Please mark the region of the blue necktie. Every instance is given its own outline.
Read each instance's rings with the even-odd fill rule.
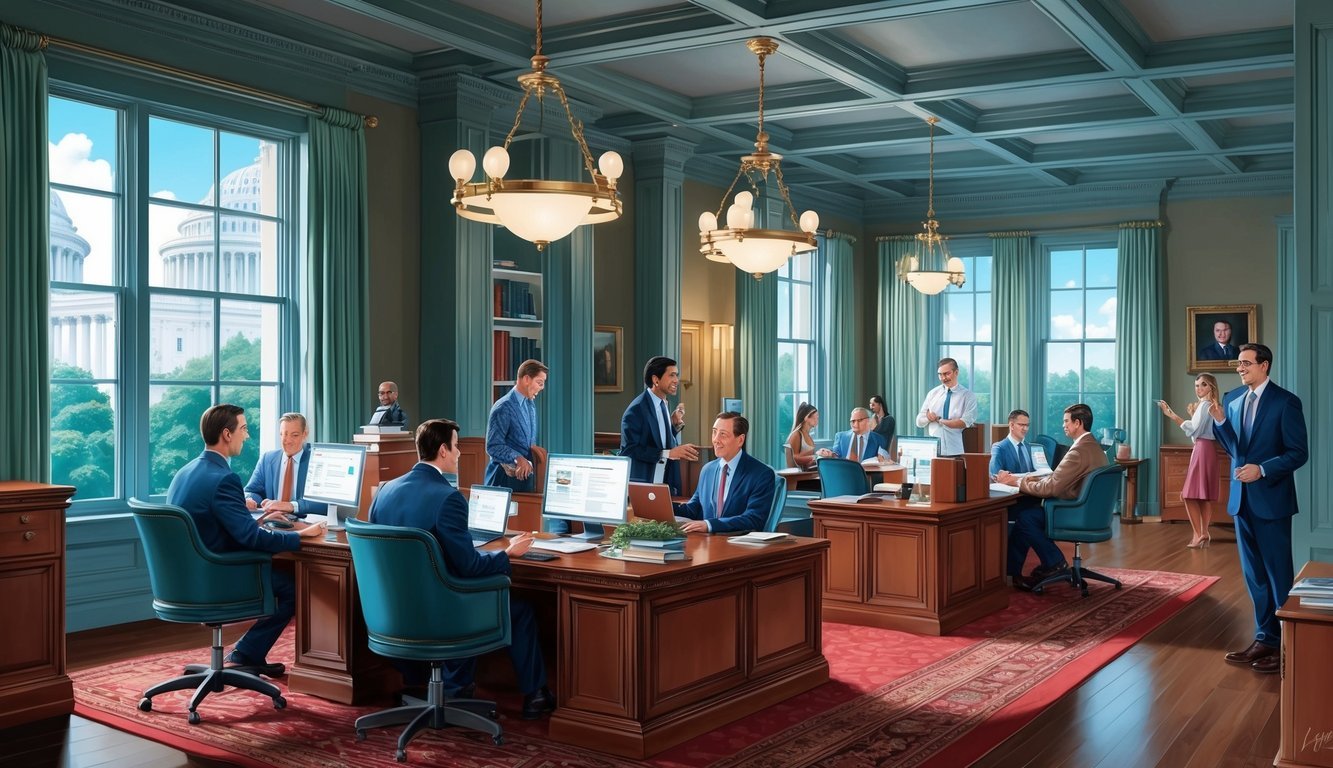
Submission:
[[[1027,473],[1032,471],[1032,465],[1029,456],[1026,443],[1019,443],[1018,447],[1020,472]]]
[[[1246,398],[1245,409],[1243,414],[1242,429],[1242,440],[1247,445],[1252,432],[1257,400],[1257,396],[1254,392],[1250,392]]]
[[[949,418],[950,405],[951,405],[952,390],[946,390],[946,396],[940,418],[941,420]]]
[[[729,465],[724,463],[722,467],[722,472],[719,484],[717,497],[715,506],[711,514],[706,514],[705,518],[720,518],[722,514],[725,496]]]
[[[664,432],[662,438],[664,448],[668,449],[673,447],[671,439],[672,429],[670,418],[664,401],[659,401],[659,405],[662,419]]]

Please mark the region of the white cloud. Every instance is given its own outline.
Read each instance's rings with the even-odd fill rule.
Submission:
[[[107,199],[65,192],[57,192],[78,234],[89,242],[90,252],[84,263],[84,280],[89,283],[106,284],[111,282],[114,248],[115,222]],[[65,134],[58,144],[48,144],[50,178],[53,182],[103,190],[114,190],[114,173],[109,161],[91,159],[93,143],[84,133]]]
[[[1052,337],[1056,339],[1077,339],[1083,337],[1083,326],[1071,315],[1063,314],[1061,315],[1055,315],[1051,317]]]

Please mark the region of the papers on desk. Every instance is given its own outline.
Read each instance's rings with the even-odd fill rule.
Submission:
[[[884,493],[896,493],[900,490],[901,486],[899,483],[878,483],[873,486],[872,490],[875,492]]]
[[[535,539],[532,543],[532,548],[534,549],[558,552],[566,554],[576,553],[595,549],[597,545],[591,542],[568,539]]]
[[[989,487],[992,494],[997,493],[1004,495],[1013,495],[1019,493],[1019,488],[1015,486],[1011,486],[1000,483],[991,483]]]
[[[902,465],[878,457],[861,461],[863,468],[876,471],[892,471],[904,469]]]
[[[726,540],[732,543],[759,546],[761,546],[789,538],[788,534],[784,532],[769,532],[755,531],[739,536],[731,537]]]

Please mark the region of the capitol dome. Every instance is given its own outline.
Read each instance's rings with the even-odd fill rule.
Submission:
[[[58,192],[52,189],[49,194],[50,266],[50,279],[54,281],[83,282],[83,264],[90,252],[90,245],[86,239],[77,234],[77,230]]]
[[[225,213],[195,212],[183,218],[177,228],[178,236],[164,243],[160,250],[163,266],[164,283],[167,287],[212,290],[214,251],[214,224],[220,219],[221,230],[219,240],[221,255],[218,291],[257,293],[260,289],[261,222],[250,218],[230,217]],[[239,211],[260,212],[263,162],[256,162],[225,175],[218,186],[221,190],[219,208]],[[211,189],[200,204],[211,206],[215,204],[216,187]]]

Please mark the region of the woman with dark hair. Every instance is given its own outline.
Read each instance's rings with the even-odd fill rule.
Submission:
[[[1181,495],[1194,535],[1186,547],[1193,548],[1205,548],[1211,543],[1209,529],[1214,503],[1218,496],[1218,459],[1216,454],[1212,420],[1208,413],[1212,406],[1220,402],[1220,392],[1215,376],[1204,372],[1196,377],[1194,387],[1197,400],[1188,405],[1189,420],[1178,416],[1165,401],[1158,401],[1159,409],[1193,440],[1193,447]]]
[[[787,466],[803,469],[813,468],[815,464],[815,446],[812,432],[819,424],[819,412],[814,406],[803,401],[797,408],[791,432],[786,441]]]
[[[883,440],[885,448],[892,457],[896,458],[896,447],[895,443],[896,423],[894,418],[887,413],[887,405],[883,396],[878,394],[871,396],[869,403],[869,409],[871,413],[871,425],[874,432],[880,435]]]

